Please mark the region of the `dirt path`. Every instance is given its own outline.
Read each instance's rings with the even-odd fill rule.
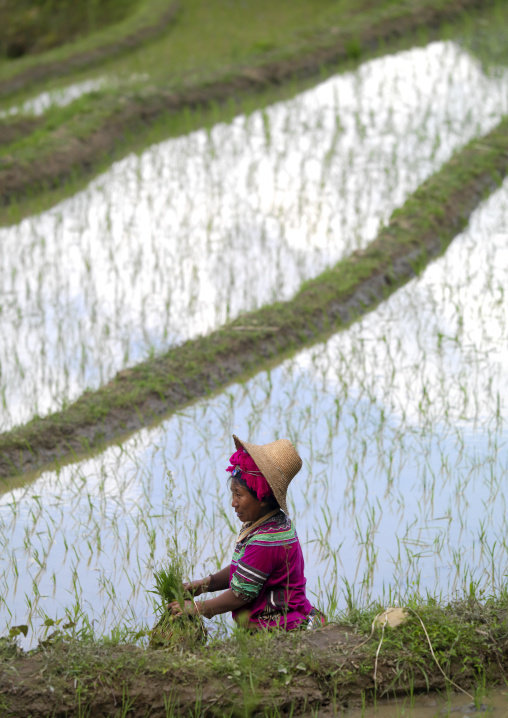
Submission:
[[[436,0],[429,0],[429,6],[414,8],[411,4],[403,14],[388,16],[352,30],[345,29],[320,39],[318,46],[301,48],[287,59],[272,61],[268,58],[255,67],[227,67],[217,76],[175,92],[158,89],[136,97],[125,95],[117,97],[108,114],[93,131],[87,130],[83,135],[73,122],[55,128],[39,146],[38,153],[25,161],[19,157],[0,158],[0,196],[4,204],[60,186],[76,174],[91,175],[98,164],[128,144],[128,138],[148,127],[165,114],[225,101],[246,92],[259,91],[292,79],[315,75],[324,67],[350,58],[401,37],[410,36],[420,28],[437,28],[446,22],[457,20],[465,12],[491,5],[491,0],[450,0],[444,4]],[[75,61],[71,59],[60,64],[62,72]],[[43,65],[27,72],[34,73],[46,73]],[[79,55],[76,63],[85,62],[86,57]],[[8,82],[23,82],[20,76]],[[7,83],[0,84],[0,95],[4,86],[7,92]],[[60,72],[56,64],[51,72]]]
[[[485,136],[472,142],[422,185],[392,217],[390,223],[365,250],[357,251],[310,282],[290,301],[269,306],[243,316],[210,334],[185,343],[160,356],[118,373],[110,383],[94,392],[87,392],[67,409],[0,435],[0,476],[5,478],[65,460],[73,460],[93,448],[100,449],[104,444],[154,422],[192,400],[203,397],[235,380],[262,369],[269,362],[280,361],[285,355],[320,340],[371,309],[410,278],[432,258],[440,254],[467,223],[469,216],[485,195],[497,186],[508,171],[508,119]]]

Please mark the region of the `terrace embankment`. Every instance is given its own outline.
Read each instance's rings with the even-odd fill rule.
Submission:
[[[277,303],[244,315],[213,333],[188,342],[164,354],[122,371],[107,385],[94,392],[87,392],[68,408],[0,435],[0,476],[5,478],[73,458],[151,423],[192,400],[206,395],[261,368],[264,363],[277,360],[301,347],[320,340],[372,308],[416,273],[432,258],[440,254],[466,224],[471,213],[486,194],[499,184],[508,171],[508,120],[504,120],[486,136],[473,141],[419,188],[393,216],[375,241],[305,284],[291,301]]]
[[[90,176],[113,157],[124,153],[140,135],[169,114],[176,114],[186,108],[204,107],[230,100],[236,101],[242,94],[262,91],[293,79],[313,76],[324,68],[362,55],[403,37],[410,37],[423,28],[425,32],[462,17],[464,13],[491,5],[490,0],[454,0],[444,3],[439,0],[426,0],[418,4],[372,7],[367,3],[366,9],[344,24],[318,36],[312,42],[261,55],[253,65],[230,66],[180,85],[178,89],[158,86],[131,93],[111,93],[87,104],[86,109],[56,123],[51,118],[47,127],[41,128],[33,140],[7,148],[0,159],[0,196],[4,204],[23,200],[59,186],[78,175]],[[76,63],[92,62],[84,53],[61,60],[62,71]],[[0,95],[4,86],[8,89],[20,79],[14,77],[0,84]],[[45,62],[39,68],[27,69],[27,73],[44,73]],[[52,63],[50,72],[59,75],[58,63]]]
[[[106,32],[73,44],[74,49],[63,57],[58,57],[59,52],[50,52],[36,58],[28,58],[27,66],[0,81],[0,97],[8,96],[33,84],[54,78],[68,75],[80,70],[98,65],[124,52],[132,50],[146,42],[155,38],[167,29],[175,19],[180,9],[180,2],[164,3],[156,0],[144,8],[145,12],[134,13],[116,28],[114,37]]]
[[[482,698],[482,686],[504,682],[508,668],[506,608],[499,604],[481,604],[472,599],[443,607],[428,605],[409,610],[406,622],[396,628],[370,628],[377,608],[355,613],[353,621],[342,624],[331,624],[314,632],[287,634],[237,634],[225,641],[216,641],[202,648],[155,651],[131,644],[115,645],[77,640],[61,631],[34,651],[25,654],[5,638],[0,647],[0,705],[4,714],[12,717],[82,715],[105,716],[128,714],[132,716],[299,715],[337,715],[344,709],[387,697],[448,690],[462,692],[465,705]]]

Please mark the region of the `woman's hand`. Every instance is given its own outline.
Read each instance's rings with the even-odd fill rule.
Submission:
[[[185,591],[189,592],[192,596],[199,596],[208,589],[209,576],[205,578],[199,579],[192,581],[183,583],[184,592]]]
[[[209,619],[216,615],[237,610],[245,606],[247,602],[237,597],[230,588],[215,598],[203,601],[184,601],[183,609],[177,601],[170,602],[167,607],[170,613],[174,616],[186,615],[191,616],[202,616]]]
[[[169,611],[173,616],[184,615],[189,615],[191,616],[198,615],[198,612],[194,602],[192,601],[184,601],[183,608],[180,605],[178,601],[172,601],[167,607]]]

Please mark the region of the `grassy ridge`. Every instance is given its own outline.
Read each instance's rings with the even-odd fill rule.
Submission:
[[[357,31],[363,23],[386,17],[398,18],[411,12],[419,13],[427,8],[434,8],[453,16],[456,12],[457,4],[456,0],[414,0],[410,3],[405,0],[363,0],[359,3],[355,0],[280,0],[276,3],[266,0],[247,1],[238,3],[221,0],[186,0],[178,20],[178,31],[169,43],[160,42],[147,51],[148,56],[141,59],[143,66],[129,69],[148,73],[152,79],[198,72],[206,68],[215,70],[231,63],[242,64],[247,60],[249,65],[253,56],[276,55],[287,48],[292,52],[298,47],[328,44],[346,25]],[[15,62],[0,62],[0,85],[41,64],[68,63],[76,53],[87,52],[105,44],[105,38],[111,43],[147,24],[150,17],[152,25],[168,5],[167,0],[138,0],[136,11],[122,23],[43,54],[36,58],[25,57]],[[475,6],[487,6],[487,1],[477,0]],[[466,2],[462,9],[473,6],[472,2]]]
[[[159,64],[164,65],[165,73],[131,91],[115,90],[100,92],[82,98],[65,109],[50,113],[45,121],[35,132],[2,147],[0,151],[0,195],[4,203],[20,201],[61,185],[76,175],[90,176],[102,166],[105,158],[116,157],[129,150],[135,137],[161,119],[186,109],[237,100],[240,94],[262,91],[296,77],[304,77],[318,73],[324,67],[353,58],[402,36],[409,36],[421,29],[426,32],[446,21],[462,19],[464,12],[492,4],[487,0],[419,0],[415,3],[387,2],[355,6],[355,12],[350,0],[342,0],[340,17],[348,22],[310,35],[299,36],[287,44],[253,43],[254,34],[236,64],[218,64],[222,56],[216,52],[207,64],[180,76],[176,71],[177,59],[168,66],[161,61],[164,56],[158,57]],[[181,41],[181,20],[168,48]],[[194,37],[189,47],[199,47],[199,38]],[[283,43],[287,38],[283,32],[277,42]]]
[[[122,20],[140,0],[124,0],[120,3],[116,0],[4,0],[0,5],[0,26],[4,29],[0,38],[0,54],[8,58],[18,58],[28,54],[40,53],[52,48],[72,41],[96,30],[99,23],[102,27]]]
[[[227,641],[213,641],[203,648],[178,646],[178,650],[152,651],[114,640],[97,641],[79,629],[57,630],[38,652],[20,655],[12,641],[0,644],[0,663],[5,677],[0,683],[0,707],[12,718],[30,715],[34,718],[50,715],[127,715],[142,718],[146,716],[251,716],[313,715],[323,705],[327,715],[340,715],[344,709],[397,695],[412,697],[418,692],[447,691],[453,683],[463,691],[461,704],[482,703],[486,684],[504,684],[508,667],[507,596],[480,602],[474,597],[441,606],[432,601],[413,601],[409,606],[407,621],[397,628],[372,628],[373,619],[384,608],[378,604],[362,610],[353,609],[338,618],[338,622],[313,632],[245,634],[239,631]]]
[[[277,303],[243,316],[209,335],[189,341],[165,354],[118,373],[110,383],[94,392],[87,392],[68,408],[44,418],[36,418],[27,424],[0,435],[0,476],[8,477],[77,455],[150,423],[190,401],[261,369],[266,361],[280,360],[286,354],[325,337],[370,309],[409,279],[433,257],[441,253],[466,224],[471,213],[485,195],[498,185],[508,171],[508,118],[488,134],[470,143],[421,186],[391,218],[389,223],[365,250],[358,251],[304,285],[291,301]]]
[[[174,19],[180,6],[178,2],[169,3],[165,0],[145,0],[122,21],[76,41],[37,56],[28,56],[18,61],[0,64],[0,97],[5,97],[39,82],[44,82],[51,78],[65,76],[84,68],[96,65],[118,55],[160,35]]]

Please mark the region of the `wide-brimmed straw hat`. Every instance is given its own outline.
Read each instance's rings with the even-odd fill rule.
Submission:
[[[280,439],[264,445],[257,445],[243,441],[233,434],[234,441],[237,449],[242,448],[252,457],[271,488],[279,505],[284,512],[288,514],[286,499],[287,490],[290,482],[302,467],[302,460],[291,441],[287,439]]]

